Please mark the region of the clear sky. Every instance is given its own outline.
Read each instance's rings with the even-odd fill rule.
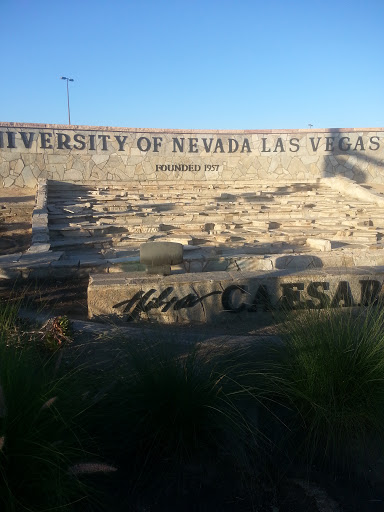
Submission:
[[[67,124],[66,84],[59,76],[74,78],[70,86],[71,124],[157,128],[234,129],[307,128],[309,123],[318,128],[384,127],[384,0],[86,0],[0,0],[0,35],[1,39],[0,82],[0,121]]]

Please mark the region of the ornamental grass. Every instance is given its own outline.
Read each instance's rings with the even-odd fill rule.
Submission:
[[[0,510],[6,512],[37,512],[49,510],[97,510],[97,492],[82,481],[79,470],[81,463],[98,462],[85,448],[83,442],[88,441],[86,432],[79,428],[77,418],[87,410],[87,404],[81,399],[81,379],[78,370],[67,370],[62,367],[62,353],[44,357],[38,346],[38,339],[35,344],[29,334],[26,342],[23,332],[19,330],[17,316],[18,306],[1,303],[0,308]],[[77,468],[76,472],[70,468]]]
[[[118,379],[99,404],[99,422],[94,434],[97,439],[103,439],[104,456],[120,469],[118,477],[124,480],[123,491],[121,497],[122,509],[136,499],[151,499],[152,503],[168,502],[169,507],[176,500],[182,497],[189,502],[199,503],[205,493],[214,492],[219,488],[222,493],[249,493],[249,486],[256,485],[263,461],[256,420],[243,408],[238,398],[240,388],[231,376],[231,363],[225,355],[221,357],[202,347],[186,350],[184,354],[163,344],[150,345],[144,342],[135,347],[127,341],[125,348],[126,359],[120,366]],[[109,422],[102,421],[107,415]]]
[[[284,417],[290,432],[289,438],[284,438],[286,451],[291,443],[292,452],[306,461],[339,470],[353,471],[374,447],[383,445],[384,428],[384,312],[381,302],[356,310],[339,308],[320,310],[304,310],[287,319],[282,329],[283,345],[278,350],[279,362],[271,366],[268,376],[276,392],[277,399],[285,408]]]

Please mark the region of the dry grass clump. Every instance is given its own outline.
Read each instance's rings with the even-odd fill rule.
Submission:
[[[87,435],[78,425],[77,418],[87,410],[87,404],[83,403],[79,394],[83,384],[78,370],[65,368],[60,364],[63,358],[58,354],[47,356],[38,347],[38,340],[33,341],[29,332],[26,337],[18,327],[17,314],[17,304],[0,304],[0,511],[9,512],[60,510],[74,510],[74,504],[87,498],[93,494],[79,477],[80,471],[74,473],[71,469],[83,461],[89,462],[95,458],[85,450]]]

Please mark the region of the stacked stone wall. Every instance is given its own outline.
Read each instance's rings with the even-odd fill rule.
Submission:
[[[305,130],[246,130],[240,131],[143,129],[12,123],[2,122],[0,126],[0,186],[34,187],[39,179],[76,182],[95,180],[102,181],[197,180],[234,182],[239,180],[304,181],[323,177],[344,176],[359,182],[384,183],[384,128],[319,129]]]

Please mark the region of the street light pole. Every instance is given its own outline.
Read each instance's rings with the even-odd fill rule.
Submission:
[[[66,80],[67,84],[67,94],[68,112],[68,119],[69,123],[67,124],[71,125],[70,116],[70,111],[69,94],[69,88],[68,83],[69,81],[73,82],[75,80],[70,78],[65,77],[61,77],[61,79]]]

